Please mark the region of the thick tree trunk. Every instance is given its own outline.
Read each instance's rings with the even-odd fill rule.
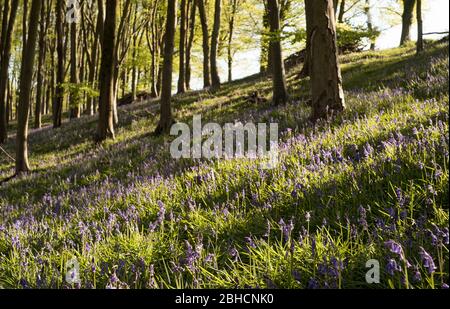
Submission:
[[[7,136],[6,96],[6,91],[8,84],[8,73],[11,51],[12,36],[19,4],[19,0],[13,0],[11,3],[11,7],[9,7],[9,1],[5,0],[2,23],[2,32],[0,40],[1,40],[0,59],[0,144],[6,142]]]
[[[166,32],[164,50],[164,56],[162,74],[162,83],[160,105],[160,118],[159,123],[155,131],[155,134],[160,134],[169,132],[170,128],[174,122],[171,109],[172,78],[173,68],[173,63],[174,41],[176,22],[176,0],[168,1],[167,9]]]
[[[209,36],[208,24],[204,0],[196,0],[199,9],[199,13],[202,31],[203,57],[203,70],[204,88],[208,88],[211,87],[210,59]]]
[[[45,38],[45,6],[44,3],[41,7],[41,17],[39,31],[39,51],[38,58],[37,79],[36,102],[35,107],[35,111],[34,128],[41,128],[41,120],[43,100],[44,99],[43,92],[43,82],[45,78],[44,73],[43,67],[45,58],[46,51]]]
[[[185,73],[185,62],[186,40],[186,24],[187,16],[186,18],[187,11],[186,0],[181,0],[180,5],[180,26],[179,49],[179,72],[177,92],[182,93],[186,92]]]
[[[28,122],[31,94],[31,87],[33,75],[34,63],[39,19],[42,0],[33,0],[31,5],[30,18],[28,25],[29,28],[26,45],[24,41],[24,48],[22,58],[22,62],[20,80],[20,94],[18,110],[18,123],[16,139],[16,175],[28,172],[30,169],[28,161],[28,151],[27,147],[28,129]]]
[[[417,49],[417,53],[421,53],[424,49],[423,34],[423,29],[422,10],[422,0],[417,0],[416,8],[416,12],[418,29]]]
[[[403,4],[402,25],[402,29],[400,42],[400,46],[404,45],[406,42],[410,41],[410,31],[413,20],[413,13],[415,2],[417,0],[403,0]]]
[[[270,47],[272,59],[272,71],[273,93],[273,103],[277,105],[286,103],[288,99],[288,95],[286,85],[284,65],[282,57],[281,40],[280,18],[278,0],[268,0],[269,18],[271,37],[270,43]]]
[[[340,69],[338,61],[338,54],[336,38],[336,25],[332,0],[306,0],[310,9],[306,12],[310,15],[307,21],[311,22],[310,53],[310,59],[309,59],[312,93],[312,105],[313,111],[311,119],[316,120],[320,118],[325,118],[336,112],[342,111],[345,107],[344,95],[342,87],[342,81]]]
[[[105,15],[105,20],[103,28],[102,41],[102,53],[99,77],[99,89],[100,93],[99,100],[99,118],[96,137],[96,141],[99,142],[109,138],[114,139],[113,108],[115,92],[114,85],[114,62],[114,53],[116,37],[117,10],[118,4],[118,0],[110,0],[106,2]]]
[[[191,8],[189,26],[189,36],[186,48],[185,79],[186,89],[188,90],[190,89],[191,71],[191,52],[194,40],[195,34],[196,9],[196,5],[195,0],[191,0]]]
[[[56,33],[57,47],[56,45],[57,53],[57,63],[55,93],[54,97],[53,116],[53,127],[57,128],[61,126],[62,114],[63,103],[64,97],[64,90],[62,86],[64,82],[65,71],[64,62],[65,55],[64,44],[64,29],[63,18],[64,0],[56,0]]]
[[[219,75],[217,62],[218,48],[219,38],[221,23],[221,0],[215,0],[214,22],[211,40],[211,80],[213,89],[220,89],[220,79]]]

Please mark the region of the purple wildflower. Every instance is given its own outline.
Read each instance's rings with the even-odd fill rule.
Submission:
[[[392,276],[396,273],[394,272],[401,272],[401,268],[400,267],[394,259],[389,259],[387,264],[386,267],[387,272]]]
[[[396,242],[392,240],[389,240],[384,243],[387,248],[393,253],[398,255],[401,259],[404,259],[404,256],[402,246]]]
[[[418,248],[420,249],[419,255],[421,256],[423,264],[424,267],[428,269],[429,274],[432,274],[437,268],[434,263],[433,259],[429,253],[427,253],[423,247]]]

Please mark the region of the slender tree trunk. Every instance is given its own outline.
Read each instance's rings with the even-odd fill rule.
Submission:
[[[367,18],[367,26],[368,30],[372,35],[373,30],[373,26],[371,8],[371,2],[370,0],[366,0],[365,7],[365,11]],[[370,48],[371,51],[375,50],[375,44],[374,40],[371,39]]]
[[[272,70],[273,92],[273,103],[277,105],[286,103],[288,99],[288,95],[286,85],[284,65],[282,57],[281,38],[280,20],[279,7],[278,0],[268,0],[269,19],[270,27],[271,38],[270,43],[270,47],[272,59]]]
[[[336,25],[334,15],[333,3],[332,0],[321,1],[313,0],[306,0],[310,9],[306,11],[309,16],[308,21],[312,23],[311,28],[310,65],[310,70],[312,93],[312,103],[313,111],[311,119],[316,120],[320,118],[325,118],[333,113],[342,111],[345,107],[344,95],[342,87],[342,81],[340,69],[338,61],[338,54],[336,38]]]
[[[187,21],[186,12],[187,8],[186,4],[186,0],[180,0],[180,26],[179,49],[179,71],[178,84],[178,88],[177,92],[182,93],[186,92],[185,73],[185,59],[186,37],[186,19]]]
[[[211,87],[210,59],[209,36],[208,24],[207,19],[205,5],[204,0],[196,0],[199,9],[199,13],[202,31],[203,55],[203,70],[204,88],[208,88]]]
[[[114,53],[116,37],[117,10],[118,4],[118,0],[110,0],[106,2],[105,15],[105,20],[103,28],[102,41],[102,53],[99,77],[99,88],[100,92],[99,101],[99,118],[97,130],[96,141],[99,142],[109,138],[115,139],[114,132],[113,115],[114,87]]]
[[[64,91],[63,87],[65,72],[64,61],[65,56],[64,45],[64,31],[63,16],[64,0],[56,0],[56,39],[57,59],[56,80],[54,100],[53,113],[53,127],[57,128],[61,126],[62,114],[64,95]]]
[[[400,46],[404,45],[406,42],[410,41],[410,31],[413,20],[413,14],[415,2],[417,0],[403,0],[403,4],[402,25],[402,29],[400,42]]]
[[[230,2],[231,7],[230,18],[228,22],[228,43],[227,47],[228,73],[228,82],[231,82],[233,77],[232,75],[233,59],[232,48],[232,44],[234,32],[235,17],[237,9],[238,0],[231,0],[231,4]]]
[[[18,10],[19,0],[12,0],[10,8],[9,5],[9,0],[5,0],[2,23],[1,45],[0,54],[0,144],[6,142],[7,136],[7,128],[6,105],[6,91],[8,80],[8,72],[11,52],[12,38],[13,31]]]
[[[191,10],[190,14],[189,31],[189,36],[186,49],[186,62],[185,75],[186,75],[185,79],[186,89],[188,90],[190,89],[191,71],[191,52],[194,40],[195,34],[196,9],[196,5],[195,0],[191,0]]]
[[[29,29],[25,46],[22,57],[22,62],[20,80],[20,94],[18,112],[18,123],[16,140],[16,175],[28,172],[30,169],[28,161],[28,151],[27,147],[28,129],[28,121],[30,105],[31,91],[31,87],[33,75],[34,64],[39,18],[41,9],[42,0],[32,0],[30,15],[30,19],[28,25]]]
[[[342,23],[344,22],[345,6],[345,0],[341,0],[339,11],[338,19],[338,23]]]
[[[311,20],[313,11],[312,4],[313,6],[313,2],[305,0],[306,24],[306,31],[307,35],[306,40],[305,54],[303,66],[301,71],[299,74],[299,78],[304,78],[310,76],[310,70],[309,72],[310,67],[311,47],[312,25],[313,21]]]
[[[70,67],[70,81],[71,85],[70,98],[70,119],[79,118],[80,116],[80,97],[78,87],[79,80],[78,77],[78,70],[77,47],[77,42],[78,38],[77,29],[77,23],[74,22],[70,24],[70,50],[71,54]]]
[[[338,10],[339,4],[339,0],[334,0],[333,3],[335,16],[337,17]]]
[[[176,0],[172,1],[169,1],[167,7],[166,33],[164,51],[164,58],[162,74],[162,84],[160,106],[160,121],[154,133],[157,134],[167,133],[174,122],[171,109],[172,76],[173,70],[173,63],[174,41],[176,22]]]
[[[41,17],[39,31],[39,50],[38,59],[36,97],[34,127],[39,129],[41,126],[41,120],[43,100],[43,82],[45,78],[44,73],[43,67],[44,63],[46,50],[45,39],[45,7],[44,3],[41,7]]]
[[[217,62],[218,48],[219,38],[221,23],[221,0],[215,0],[214,22],[211,40],[211,80],[213,89],[220,89],[220,79],[219,75]]]
[[[8,79],[6,95],[6,124],[8,125],[10,120],[12,120],[12,114],[13,98],[12,93],[11,84]]]
[[[418,30],[417,49],[417,53],[421,53],[424,49],[423,34],[423,29],[422,10],[422,0],[417,0],[416,9],[417,20]]]

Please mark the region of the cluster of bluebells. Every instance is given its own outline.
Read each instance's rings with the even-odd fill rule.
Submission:
[[[86,163],[84,154],[75,154],[71,171],[67,172],[61,167],[10,185],[12,189],[19,184],[24,191],[38,191],[34,186],[43,178],[52,179],[54,185],[35,195],[0,199],[0,246],[7,249],[0,256],[0,274],[7,274],[5,270],[14,266],[21,271],[16,275],[17,285],[23,287],[61,287],[63,274],[48,276],[65,265],[56,265],[53,258],[63,252],[79,252],[86,263],[82,264],[81,287],[125,288],[139,286],[154,288],[164,286],[159,282],[170,267],[170,279],[188,278],[187,274],[193,274],[195,283],[199,285],[203,267],[220,274],[246,268],[249,256],[254,264],[258,264],[256,253],[261,253],[265,244],[273,247],[267,251],[286,250],[276,258],[283,257],[292,276],[298,286],[309,288],[334,288],[353,279],[352,272],[356,266],[347,261],[361,253],[354,249],[339,253],[341,243],[350,242],[352,248],[375,248],[375,254],[383,257],[384,269],[389,276],[409,276],[413,284],[427,287],[424,278],[438,275],[438,268],[444,267],[443,275],[439,272],[442,287],[446,287],[448,256],[441,257],[449,246],[449,230],[436,216],[437,210],[448,197],[443,189],[448,182],[448,111],[428,112],[429,121],[421,120],[423,110],[441,103],[431,99],[410,104],[412,109],[417,109],[417,120],[407,116],[394,116],[384,127],[383,122],[391,117],[385,102],[399,103],[399,97],[412,95],[406,90],[393,88],[375,92],[353,92],[350,100],[373,103],[378,115],[371,117],[354,111],[342,120],[343,129],[333,128],[330,122],[319,123],[316,128],[298,133],[289,131],[280,146],[282,150],[280,165],[274,171],[262,170],[256,165],[235,166],[224,172],[208,162],[175,162],[164,156],[164,147],[151,145],[143,139],[120,142],[112,149],[97,149],[89,153],[90,163]],[[375,172],[378,178],[397,181],[390,197],[386,191],[382,198],[362,195],[388,187],[387,183],[378,184],[366,177],[368,171]],[[42,132],[42,141],[63,142],[64,135],[52,136]],[[373,136],[355,132],[354,128],[362,127],[371,122]],[[132,263],[122,258],[136,255],[151,250],[147,257]],[[94,169],[104,167],[103,162],[115,167],[109,176]],[[421,175],[421,181],[409,180],[408,168]],[[133,170],[125,170],[125,155],[133,160]],[[270,116],[276,109],[272,107],[259,115],[253,114],[248,117]],[[267,222],[267,228],[259,227],[252,229],[252,222]],[[411,187],[419,188],[416,196],[410,195]],[[193,240],[188,235],[200,235],[206,238]],[[177,223],[166,228],[166,221]],[[340,177],[350,181],[341,183]],[[415,182],[410,188],[407,181]],[[208,251],[212,248],[224,252]],[[262,272],[268,269],[260,266]]]

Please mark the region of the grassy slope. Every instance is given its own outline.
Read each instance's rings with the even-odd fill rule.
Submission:
[[[212,161],[172,160],[168,152],[169,137],[154,137],[149,134],[157,123],[157,102],[140,103],[121,110],[121,120],[115,140],[96,147],[91,140],[95,127],[95,117],[88,117],[69,123],[57,130],[45,129],[30,135],[30,159],[35,172],[23,178],[14,180],[0,187],[0,286],[63,287],[65,262],[75,256],[81,264],[81,287],[301,287],[365,287],[366,260],[378,258],[381,268],[381,283],[370,287],[439,287],[448,280],[448,220],[448,43],[430,45],[425,54],[416,57],[412,46],[380,52],[368,52],[342,57],[348,110],[338,119],[313,125],[307,122],[307,81],[298,81],[292,71],[288,81],[293,100],[286,107],[274,108],[269,104],[251,105],[242,98],[256,89],[269,98],[271,81],[263,78],[255,77],[225,85],[219,93],[194,92],[175,97],[175,111],[177,120],[189,122],[194,114],[201,114],[204,122],[279,121],[283,141],[280,166],[272,170],[261,170],[256,162],[246,160]],[[431,276],[424,266],[420,246],[432,256],[437,269]],[[11,175],[13,165],[0,156],[0,178]],[[402,244],[403,257],[389,251],[385,244],[388,239]],[[12,142],[5,146],[12,153],[14,146]],[[405,269],[405,257],[411,265]]]

